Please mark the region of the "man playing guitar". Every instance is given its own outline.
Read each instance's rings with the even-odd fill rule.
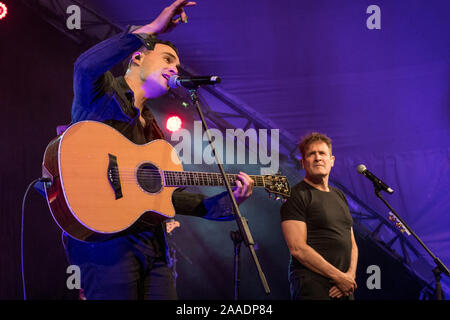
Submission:
[[[195,2],[177,0],[163,10],[157,18],[149,24],[139,27],[131,27],[124,32],[102,42],[82,54],[74,65],[74,98],[72,108],[72,123],[88,120],[101,122],[114,128],[135,144],[142,145],[156,139],[164,139],[163,133],[158,126],[150,110],[145,104],[149,100],[159,97],[168,91],[168,77],[178,74],[179,60],[178,51],[173,44],[160,40],[155,37],[171,30],[180,24],[188,22],[184,8],[194,6]],[[150,225],[134,225],[107,241],[90,243],[66,236],[66,249],[71,264],[79,265],[81,271],[81,284],[86,299],[178,299],[171,272],[167,262],[167,245],[163,228],[161,223]],[[207,219],[223,221],[234,219],[231,200],[226,192],[209,198],[202,195],[176,190],[173,194],[172,201],[177,214],[199,216]],[[254,182],[247,174],[239,172],[233,193],[239,205],[251,196]],[[127,72],[124,76],[116,78],[107,70],[125,59],[132,55]]]

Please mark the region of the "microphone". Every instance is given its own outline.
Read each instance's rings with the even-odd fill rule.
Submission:
[[[361,164],[357,166],[357,171],[365,176],[370,180],[377,185],[383,190],[390,194],[391,194],[395,191],[389,187],[382,181],[373,174],[367,169],[365,165]]]
[[[169,78],[168,83],[169,87],[174,89],[181,86],[188,89],[192,89],[197,87],[201,85],[214,85],[220,83],[221,81],[220,77],[216,76],[199,76],[183,77],[176,75],[174,75]]]

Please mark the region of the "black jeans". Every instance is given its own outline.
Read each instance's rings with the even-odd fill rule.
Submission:
[[[155,240],[150,231],[141,234],[124,236],[103,242],[91,243],[84,243],[66,236],[65,246],[70,264],[79,266],[81,273],[81,286],[87,299],[92,300],[172,300],[178,299],[175,287],[174,277],[165,259],[164,248],[155,244]]]
[[[293,269],[289,273],[289,278],[291,299],[294,300],[354,300],[354,295],[344,296],[340,298],[331,298],[329,295],[329,291],[333,285],[330,279],[326,278],[321,275],[314,272],[308,269]]]

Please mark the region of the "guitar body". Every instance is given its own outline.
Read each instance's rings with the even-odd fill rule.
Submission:
[[[183,171],[182,165],[173,147],[165,140],[155,140],[144,145],[136,145],[110,126],[96,121],[81,121],[71,126],[61,135],[50,142],[45,151],[43,163],[43,176],[51,178],[52,182],[46,189],[46,195],[50,210],[56,223],[69,235],[81,241],[99,241],[108,239],[118,232],[124,231],[140,219],[152,224],[159,224],[165,219],[174,217],[175,211],[172,202],[172,194],[176,187],[164,187],[163,170]]]

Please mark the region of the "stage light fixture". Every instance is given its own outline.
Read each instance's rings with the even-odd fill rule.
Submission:
[[[6,17],[7,13],[8,12],[7,7],[4,3],[0,2],[0,20]]]
[[[176,116],[172,116],[168,118],[166,122],[166,129],[170,131],[170,132],[174,132],[178,131],[181,127],[182,125],[182,121],[180,117]]]

